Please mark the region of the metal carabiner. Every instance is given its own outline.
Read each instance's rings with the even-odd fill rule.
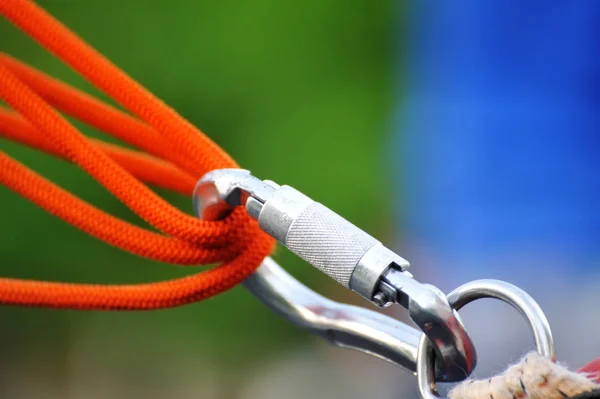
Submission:
[[[519,312],[527,321],[532,331],[538,353],[555,362],[556,356],[554,342],[548,321],[542,310],[532,297],[518,287],[503,281],[495,280],[479,280],[464,284],[451,292],[448,297],[450,303],[457,311],[469,303],[482,298],[494,298],[509,304]],[[417,358],[417,370],[419,394],[422,399],[440,399],[437,393],[434,378],[434,352],[429,341],[423,337],[419,344]]]
[[[320,295],[303,285],[284,270],[272,258],[267,257],[256,271],[243,282],[244,286],[265,305],[278,314],[294,324],[324,338],[334,345],[357,350],[382,359],[416,374],[418,344],[423,333],[391,317],[360,307],[335,302]]]
[[[442,382],[461,381],[470,375],[476,364],[475,349],[457,313],[450,305],[445,295],[435,287],[417,282],[407,270],[409,266],[408,262],[385,247],[378,241],[327,208],[288,186],[280,186],[270,181],[262,181],[242,169],[222,169],[209,172],[199,181],[194,192],[194,206],[196,214],[203,219],[214,220],[224,217],[236,206],[243,205],[252,217],[258,220],[260,227],[296,254],[328,275],[378,306],[396,303],[408,309],[411,319],[431,341],[436,355],[435,380]],[[244,282],[245,286],[270,308],[295,323],[323,336],[336,345],[353,348],[387,360],[415,372],[420,332],[392,318],[358,307],[340,304],[329,300],[311,291],[288,274],[268,257],[257,271]]]

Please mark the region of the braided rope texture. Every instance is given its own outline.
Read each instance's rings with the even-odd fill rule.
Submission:
[[[600,385],[593,380],[594,376],[586,373],[573,372],[543,356],[535,352],[531,352],[516,364],[510,367],[501,375],[485,380],[468,380],[456,386],[449,394],[450,399],[562,399],[584,394],[584,398],[594,398],[594,391],[600,389]]]
[[[223,221],[204,221],[181,211],[157,195],[147,184],[169,189],[190,196],[196,181],[209,170],[239,167],[228,155],[200,131],[140,85],[31,0],[0,0],[0,14],[122,106],[128,113],[108,105],[5,54],[0,53],[0,97],[12,110],[0,107],[0,136],[63,158],[84,170],[154,229],[146,229],[133,225],[104,212],[45,179],[0,150],[0,183],[58,218],[107,243],[148,259],[179,265],[193,265],[225,262],[213,269],[184,278],[154,283],[127,285],[76,284],[0,278],[0,304],[80,309],[123,310],[154,309],[181,305],[211,297],[236,285],[252,273],[272,250],[274,243],[240,207]],[[86,137],[67,121],[59,111],[142,150],[131,150]]]

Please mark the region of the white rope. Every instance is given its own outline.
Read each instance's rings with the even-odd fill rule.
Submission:
[[[518,363],[508,368],[503,374],[487,380],[468,380],[455,387],[449,394],[450,399],[562,399],[600,388],[600,386],[589,379],[589,376],[573,372],[532,351]]]

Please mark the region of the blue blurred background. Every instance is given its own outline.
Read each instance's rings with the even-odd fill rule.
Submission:
[[[391,138],[396,155],[393,164],[401,204],[394,206],[398,229],[404,233],[397,246],[411,260],[417,275],[447,291],[466,281],[481,278],[501,278],[522,287],[540,302],[552,325],[557,344],[558,358],[574,368],[600,353],[600,320],[597,309],[600,299],[600,213],[596,210],[600,201],[600,113],[600,58],[596,50],[600,41],[600,3],[592,1],[565,2],[467,1],[447,3],[429,2],[410,3],[404,28],[404,51],[399,50],[396,65],[405,69],[397,86],[397,124]],[[480,360],[478,374],[500,371],[502,362],[515,359],[532,344],[529,332],[517,313],[498,302],[484,301],[465,308],[464,318],[477,343]]]
[[[352,0],[311,0],[299,3],[264,0],[177,2],[46,1],[40,4],[201,129],[257,175],[294,186],[339,212],[408,258],[418,279],[436,284],[446,291],[475,278],[503,278],[530,291],[546,311],[555,333],[559,358],[574,368],[599,355],[600,317],[594,307],[599,303],[600,215],[595,209],[600,199],[598,118],[600,63],[597,53],[600,5],[593,1],[570,2],[462,1],[449,3]],[[0,398],[280,398],[415,397],[415,379],[403,371],[367,356],[331,347],[288,325],[239,288],[214,299],[177,309],[144,313],[87,313],[0,307]],[[106,283],[154,281],[188,274],[188,270],[142,260],[90,238],[0,187],[0,274],[13,277]],[[516,312],[491,301],[481,301],[461,311],[480,353],[478,376],[491,376],[533,346],[528,329]],[[136,221],[131,213],[82,172],[68,164],[2,140],[0,148],[85,199],[127,220]],[[0,49],[92,93],[106,98],[8,24],[0,19]],[[368,306],[280,248],[275,257],[298,278],[334,299]],[[180,208],[190,211],[191,199],[160,192]],[[76,123],[86,134],[104,138],[100,133]],[[403,318],[401,309],[387,312]]]

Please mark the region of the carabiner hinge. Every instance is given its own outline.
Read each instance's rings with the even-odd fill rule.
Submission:
[[[409,263],[373,237],[328,208],[289,186],[281,186],[271,181],[263,181],[251,175],[249,171],[237,169],[223,169],[209,172],[198,182],[194,195],[196,213],[204,219],[213,220],[224,217],[235,206],[245,206],[248,214],[257,220],[261,229],[276,239],[291,251],[344,286],[356,292],[379,307],[396,303],[408,309],[410,317],[425,334],[434,342],[439,361],[438,366],[438,381],[458,381],[467,377],[475,366],[475,354],[473,345],[456,313],[452,309],[446,297],[434,287],[417,282],[408,271]]]

